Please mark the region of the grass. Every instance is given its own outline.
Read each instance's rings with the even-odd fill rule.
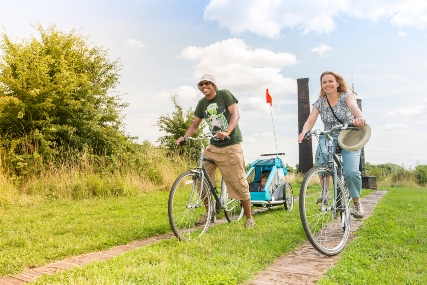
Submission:
[[[282,207],[263,213],[256,214],[257,228],[243,230],[244,220],[234,223],[217,225],[213,227],[199,240],[191,242],[179,242],[175,239],[166,240],[116,257],[106,262],[100,262],[52,276],[46,276],[39,279],[35,284],[240,284],[250,278],[255,273],[265,268],[285,252],[289,252],[305,240],[305,236],[300,225],[299,214],[295,211],[288,213]]]
[[[376,207],[374,213],[362,226],[357,233],[357,239],[353,242],[341,253],[340,260],[337,265],[329,270],[326,275],[317,284],[427,284],[427,263],[426,259],[427,253],[427,197],[426,189],[420,188],[392,188]]]
[[[284,212],[283,207],[255,214],[256,228],[243,230],[244,221],[215,225],[199,240],[191,242],[178,242],[175,238],[159,242],[115,257],[104,262],[97,262],[54,275],[41,277],[33,284],[243,284],[259,272],[265,269],[280,256],[293,250],[306,240],[300,221],[297,202],[292,213]],[[17,273],[27,268],[40,266],[75,255],[101,250],[170,231],[167,216],[167,191],[159,191],[137,197],[110,198],[95,200],[53,202],[32,206],[17,206],[1,209],[0,260],[0,275]],[[380,201],[371,217],[365,221],[357,233],[357,238],[341,253],[339,261],[317,284],[427,284],[426,264],[427,248],[427,211],[425,207],[427,200],[426,190],[421,188],[390,188],[389,193]],[[292,185],[297,196],[299,185]],[[364,190],[364,195],[370,191]]]
[[[107,249],[113,246],[128,243],[133,240],[142,239],[169,232],[170,228],[167,218],[167,207],[168,191],[157,191],[149,194],[143,194],[138,197],[123,197],[77,201],[54,201],[50,203],[44,203],[33,206],[25,206],[11,205],[6,209],[0,207],[0,275],[12,274],[20,272],[27,268],[37,267],[63,258],[90,252]]]

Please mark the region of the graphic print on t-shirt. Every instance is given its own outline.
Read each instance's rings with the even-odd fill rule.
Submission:
[[[205,119],[208,124],[210,130],[212,134],[212,135],[216,135],[216,133],[222,131],[226,131],[228,127],[228,123],[224,115],[224,114],[226,110],[225,106],[220,106],[219,107],[217,103],[213,103],[209,105],[208,106],[204,115],[205,115]]]

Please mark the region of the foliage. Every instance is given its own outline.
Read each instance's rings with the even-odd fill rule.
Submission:
[[[423,186],[427,185],[427,165],[417,165],[415,169],[415,176],[418,184],[422,186]]]
[[[39,24],[35,26],[38,36],[15,43],[5,33],[1,35],[0,50],[0,128],[1,144],[9,154],[9,163],[19,170],[27,160],[41,160],[61,149],[83,150],[85,147],[95,154],[111,154],[120,149],[128,147],[131,139],[124,135],[121,111],[128,105],[121,102],[119,94],[112,92],[118,83],[120,67],[118,61],[109,61],[107,51],[101,47],[88,45],[86,38],[73,31],[66,33],[57,30],[54,25],[45,29]]]
[[[286,166],[288,173],[296,173],[296,169],[286,163]]]
[[[409,186],[413,187],[417,186],[425,186],[427,182],[427,165],[419,165],[414,169],[406,169],[402,166],[390,163],[386,164],[372,165],[367,162],[366,165],[366,172],[368,176],[375,176],[382,186],[389,186],[396,187]]]
[[[366,170],[371,176],[371,173],[375,173],[378,174],[374,176],[384,176],[389,175],[397,171],[401,171],[404,170],[404,167],[391,163],[375,165],[371,165],[369,162],[365,163]]]
[[[185,109],[179,104],[178,99],[176,94],[171,97],[172,103],[173,103],[175,108],[171,114],[162,115],[158,120],[156,124],[160,130],[166,133],[165,135],[160,137],[158,141],[161,147],[165,148],[169,154],[175,154],[173,153],[190,155],[195,147],[188,143],[182,146],[178,147],[176,146],[175,141],[179,138],[184,136],[186,131],[192,123],[194,118],[194,113],[192,109],[193,108]],[[204,132],[205,127],[205,123],[203,120],[195,134],[192,136],[197,137],[201,136]]]
[[[24,176],[8,175],[5,169],[5,161],[0,155],[0,207],[7,207],[12,204],[21,204],[32,203],[39,200],[43,201],[64,200],[70,199],[75,200],[124,196],[137,196],[145,192],[151,192],[162,189],[169,189],[178,175],[189,166],[185,157],[176,156],[168,157],[165,151],[153,145],[147,140],[140,144],[131,145],[131,151],[124,151],[108,156],[101,156],[90,153],[87,149],[80,151],[58,151],[62,155],[52,156],[50,160],[44,160],[43,163],[23,166],[26,169],[38,169],[38,171],[29,172]]]

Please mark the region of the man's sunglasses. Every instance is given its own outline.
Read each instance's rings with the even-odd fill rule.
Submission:
[[[200,82],[199,81],[198,86],[201,87],[205,85],[210,85],[213,83],[209,81],[204,81],[206,82]]]

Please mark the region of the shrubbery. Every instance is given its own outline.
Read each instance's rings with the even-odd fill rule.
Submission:
[[[377,181],[384,185],[395,186],[425,186],[427,183],[427,165],[419,165],[414,169],[406,169],[402,166],[390,163],[386,164],[372,165],[370,163],[366,163],[366,174],[369,176],[377,176]]]
[[[418,184],[422,186],[426,186],[427,184],[427,165],[417,165],[415,169],[415,176]]]

